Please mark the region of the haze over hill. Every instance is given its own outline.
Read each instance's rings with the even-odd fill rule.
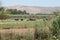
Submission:
[[[30,6],[26,6],[20,5],[16,5],[14,6],[4,7],[7,9],[15,9],[23,11],[25,10],[27,13],[36,14],[36,13],[45,14],[50,14],[54,12],[55,11],[60,11],[60,7],[42,7]]]

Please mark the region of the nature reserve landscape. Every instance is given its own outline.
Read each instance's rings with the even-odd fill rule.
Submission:
[[[43,6],[39,7],[41,6],[31,6],[30,4],[26,5],[22,5],[18,4],[17,5],[14,3],[15,1],[10,2],[12,1],[10,1],[2,0],[0,3],[0,40],[60,40],[60,7],[58,6],[51,7],[53,6],[45,7],[46,6],[41,7]],[[6,4],[9,6],[4,6],[4,5],[3,1],[4,3],[6,1]],[[12,3],[13,4],[14,4],[16,5],[10,5],[10,6],[8,5]],[[16,2],[17,4],[18,2],[19,1],[20,4],[20,1],[18,0]],[[36,1],[31,1],[34,2]]]

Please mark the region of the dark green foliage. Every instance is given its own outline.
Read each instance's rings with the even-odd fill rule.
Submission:
[[[7,12],[7,10],[6,12],[2,6],[0,9],[0,19],[2,20],[3,19],[7,19],[9,16]]]
[[[58,36],[60,34],[59,29],[60,31],[58,23],[55,21],[53,21],[53,25],[52,36],[54,36],[59,39]]]
[[[58,16],[60,12],[58,11],[52,13],[56,16]]]
[[[52,23],[53,27],[53,34],[52,32],[53,36],[54,36],[59,39],[58,36],[59,34],[60,36],[60,30],[59,32],[60,28],[60,12],[54,12],[55,16],[56,15],[54,20],[53,21],[53,25]]]
[[[4,7],[0,7],[0,11],[4,11]]]
[[[8,11],[12,14],[17,14],[17,9],[8,9],[5,11]]]
[[[57,35],[59,27],[57,26],[59,26],[57,22],[55,21],[53,21],[53,36]]]
[[[12,12],[10,13],[15,15],[16,14],[24,15],[28,15],[30,14],[25,11],[26,10],[23,11],[15,9],[7,9],[6,11]]]

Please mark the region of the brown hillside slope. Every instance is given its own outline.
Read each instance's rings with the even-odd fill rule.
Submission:
[[[38,13],[47,14],[45,13],[49,14],[55,11],[60,10],[60,7],[42,7],[30,6],[24,6],[20,5],[17,5],[13,6],[5,7],[5,9],[15,9],[23,11],[25,10],[29,13],[35,14]]]

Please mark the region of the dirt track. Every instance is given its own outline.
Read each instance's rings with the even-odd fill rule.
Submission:
[[[0,29],[0,33],[14,33],[24,35],[28,33],[32,34],[33,36],[35,29],[31,28],[22,28],[20,29]]]

